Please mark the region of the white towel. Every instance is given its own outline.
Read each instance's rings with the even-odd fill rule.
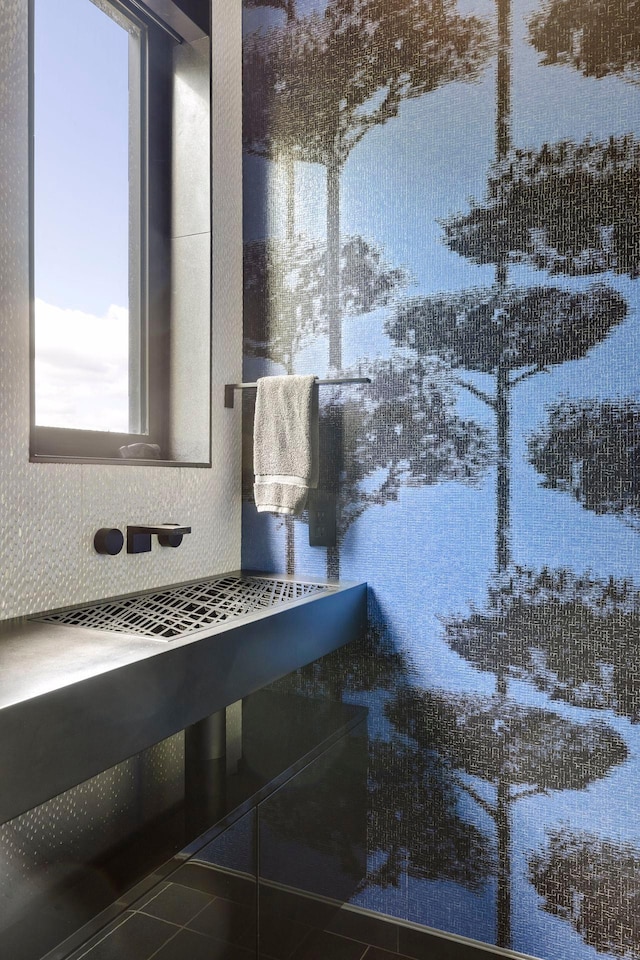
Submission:
[[[309,489],[318,487],[318,396],[316,376],[295,376],[266,377],[258,380],[254,425],[254,495],[258,511],[289,515],[299,515],[305,507]]]

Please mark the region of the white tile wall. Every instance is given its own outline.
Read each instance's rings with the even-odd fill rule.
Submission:
[[[213,76],[214,110],[212,129],[214,174],[213,293],[213,469],[202,469],[29,463],[28,294],[27,0],[0,0],[0,619],[220,572],[240,566],[240,457],[241,435],[239,412],[223,408],[223,383],[241,379],[242,278],[241,155],[241,0],[213,0],[214,42]],[[154,546],[151,554],[110,558],[96,555],[91,544],[95,530],[104,524],[124,528],[128,522],[162,522],[168,520],[192,525],[194,531],[177,551]]]

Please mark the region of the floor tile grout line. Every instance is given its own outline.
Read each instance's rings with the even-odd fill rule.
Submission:
[[[188,928],[187,924],[191,922],[205,910],[216,900],[221,898],[215,896],[210,898],[209,902],[202,907],[184,924],[179,924],[165,918],[145,912],[144,907],[152,903],[162,893],[171,887],[169,883],[137,909],[129,908],[125,911],[130,916],[121,916],[112,928],[88,947],[84,952],[72,958],[72,960],[85,960],[93,950],[105,941],[137,914],[166,924],[175,929],[167,939],[150,954],[145,960],[151,960],[170,942],[183,930],[188,930],[210,940],[198,931]],[[77,950],[83,950],[82,945]]]
[[[221,898],[214,898],[207,904],[202,907],[183,924],[170,920],[165,917],[159,917],[156,915],[147,913],[142,909],[136,912],[142,913],[145,916],[163,921],[182,928],[185,928],[194,920],[216,900]]]
[[[153,917],[153,915],[143,914],[146,916],[150,916],[154,919],[160,919],[177,927],[176,931],[145,960],[151,960],[169,943],[177,937],[180,932],[186,930],[191,933],[201,936],[205,939],[212,939],[203,934],[198,931],[188,927],[187,924],[191,922],[212,904],[216,900],[220,897],[213,897],[208,904],[206,904],[189,919],[186,924],[179,925],[167,920],[163,918]]]
[[[153,960],[162,949],[173,940],[177,937],[179,933],[182,928],[179,928],[166,940],[151,954],[145,960]]]
[[[78,955],[78,951],[82,950],[92,938],[83,945],[79,946],[75,952],[71,955],[71,960],[84,960],[92,951],[106,940],[113,933],[131,919],[126,916],[120,916],[115,926],[107,932],[101,931],[94,935],[97,937],[104,932],[104,935],[97,939],[82,953]],[[131,916],[135,915],[131,912]]]
[[[332,929],[331,925],[327,928],[326,932],[362,943],[373,949],[378,949],[388,953],[392,956],[396,955],[405,960],[405,955],[401,953],[399,941],[399,928],[397,924],[390,924],[394,927],[393,946],[385,946],[378,943],[369,941],[358,936]]]
[[[207,909],[216,901],[223,898],[216,896],[211,899],[209,903],[204,906],[195,914],[191,917],[189,921],[183,926],[187,927],[188,924],[193,922],[202,912]]]
[[[214,897],[205,891],[198,890],[197,888],[185,887],[183,889],[191,890],[195,892],[202,893],[210,898],[209,902],[202,907],[191,917],[187,920],[185,924],[179,924],[169,920],[164,917],[159,917],[154,914],[145,913],[144,907],[153,902],[160,894],[159,893],[149,901],[146,901],[144,905],[136,911],[150,917],[174,924],[176,926],[184,928],[190,923],[215,901],[222,898],[216,895]],[[171,885],[178,886],[185,886],[180,884],[168,884],[161,893],[170,888]]]
[[[91,951],[102,943],[118,930],[136,914],[165,923],[174,930],[145,960],[152,960],[172,941],[177,937],[180,932],[185,930],[207,940],[212,940],[222,943],[227,942],[216,937],[212,937],[188,925],[194,921],[216,901],[228,899],[220,896],[212,896],[206,891],[182,885],[185,889],[204,894],[209,898],[209,902],[200,907],[185,923],[179,923],[161,916],[145,912],[145,908],[153,903],[164,892],[171,889],[172,884],[168,883],[138,909],[128,908],[129,916],[119,918],[119,922],[107,933],[93,944],[74,960],[84,960],[90,957]],[[391,960],[396,956],[400,959],[399,942],[394,950],[389,951],[355,937],[347,937],[342,934],[332,933],[332,935],[361,945],[363,949],[357,960],[365,960],[369,957],[373,957],[373,952],[377,949],[388,953]],[[291,956],[303,945],[305,938],[303,937],[299,944],[294,948]]]
[[[363,960],[371,947],[371,945],[363,941],[358,940],[354,938],[345,937],[344,940],[351,940],[352,942],[360,944],[363,948],[363,950],[360,954],[357,960]]]
[[[380,945],[361,938],[357,936],[350,936],[345,933],[339,933],[330,929],[325,931],[335,936],[362,944],[369,950],[380,950],[391,955],[391,957],[400,956],[405,960],[405,956],[400,953],[399,944],[399,939],[396,935],[394,945],[390,947]],[[365,953],[358,960],[364,960]]]
[[[176,938],[181,931],[187,931],[208,940],[212,939],[219,943],[227,942],[214,937],[210,937],[199,931],[191,928],[186,925],[194,920],[216,900],[222,898],[214,897],[209,904],[206,904],[184,924],[180,924],[149,914],[145,914],[142,910],[134,911],[155,920],[159,920],[167,925],[175,928],[174,932],[148,956],[144,960],[152,960],[172,941]],[[94,944],[76,960],[82,960],[89,955],[94,948],[98,946],[128,921],[132,917],[127,917],[115,926],[109,933]],[[377,948],[372,944],[346,937],[340,939],[349,940],[361,944],[364,949],[357,960],[366,960]],[[391,960],[393,960],[394,954],[400,958],[400,953],[384,950],[388,952]],[[304,941],[304,938],[294,951],[300,947]],[[154,898],[147,903],[152,903]],[[332,934],[336,937],[341,935]]]
[[[185,925],[180,926],[176,925],[177,927],[175,934],[173,934],[150,955],[146,960],[152,960],[165,946],[176,938],[182,930],[200,937],[206,941],[214,939],[201,932],[190,928]],[[225,941],[217,941],[221,943]],[[196,914],[192,919],[195,919]],[[205,907],[201,909],[206,909],[206,905]]]

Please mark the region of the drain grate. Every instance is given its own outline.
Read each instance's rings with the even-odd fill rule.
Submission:
[[[38,616],[31,619],[43,622],[82,626],[169,640],[186,636],[204,627],[249,615],[260,610],[330,590],[330,585],[253,577],[224,577],[166,589],[160,592],[116,600],[108,600],[85,607]]]

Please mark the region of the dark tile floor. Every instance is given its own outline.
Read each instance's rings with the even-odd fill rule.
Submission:
[[[202,889],[173,882],[164,884],[73,954],[68,960],[255,960],[256,926],[254,912],[246,902],[238,902],[212,894],[204,871]],[[392,925],[380,923],[379,933],[375,925],[335,922],[335,929],[318,931],[302,922],[281,916],[262,916],[260,929],[261,957],[265,960],[411,960],[392,949],[398,938],[386,928],[397,929]],[[366,930],[373,932],[374,944],[361,939]],[[351,936],[344,936],[346,925]]]

